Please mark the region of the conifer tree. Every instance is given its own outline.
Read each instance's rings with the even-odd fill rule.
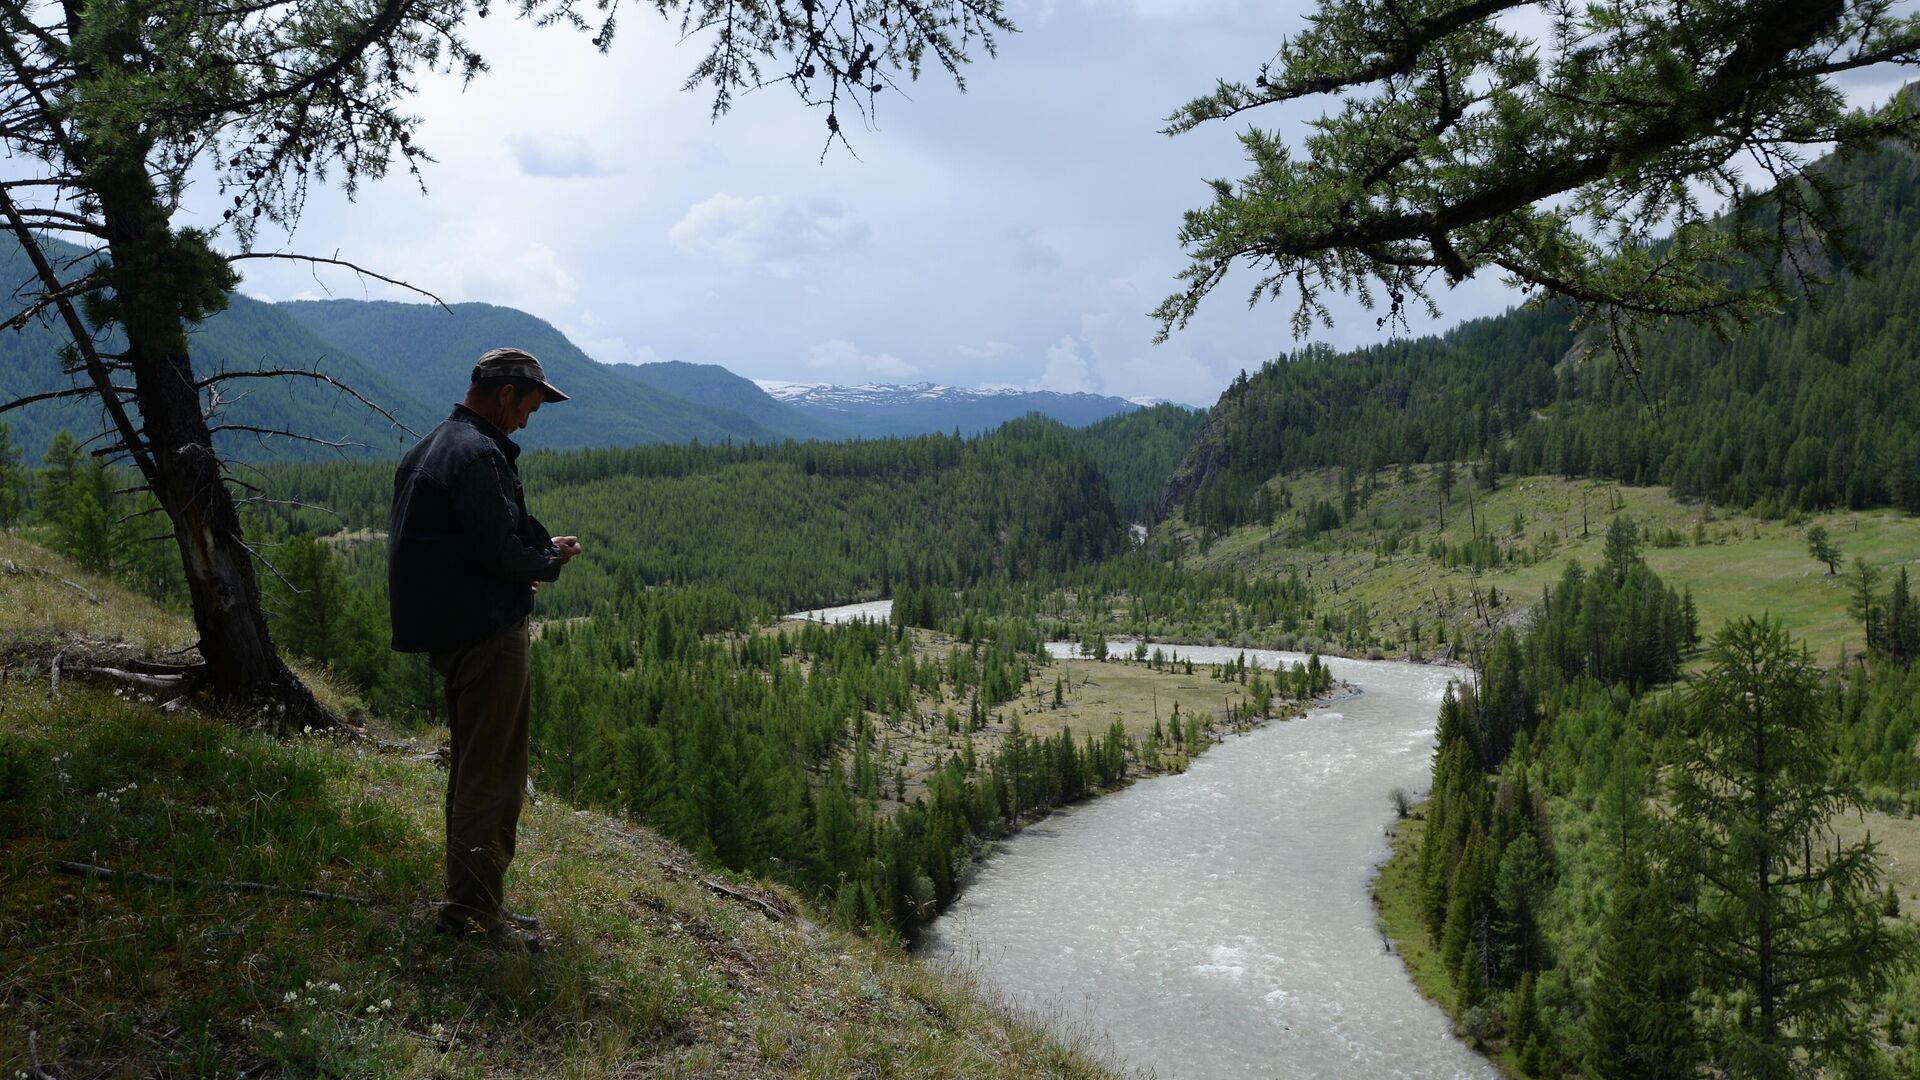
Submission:
[[[20,518],[25,506],[29,477],[23,463],[23,450],[12,441],[9,425],[0,422],[0,531],[11,531]]]
[[[1682,920],[1708,986],[1727,997],[1706,1034],[1710,1061],[1734,1075],[1767,1079],[1856,1064],[1868,1049],[1858,1037],[1863,1009],[1913,957],[1879,917],[1875,847],[1871,840],[1844,844],[1831,830],[1835,816],[1862,808],[1859,793],[1832,780],[1830,706],[1811,656],[1778,623],[1746,617],[1729,624],[1710,642],[1708,670],[1687,689],[1687,730],[1672,770],[1664,843],[1668,862],[1697,894]]]
[[[1691,944],[1682,937],[1681,909],[1664,876],[1648,867],[1644,850],[1619,859],[1609,896],[1586,1018],[1587,1050],[1584,1069],[1597,1080],[1683,1080],[1698,1075],[1699,1047],[1691,995],[1696,984]]]
[[[41,518],[56,524],[65,518],[79,482],[84,452],[78,440],[67,429],[60,429],[52,439],[42,459],[44,467],[40,474],[38,508]]]
[[[1827,576],[1837,575],[1837,565],[1842,556],[1838,548],[1831,540],[1824,525],[1814,525],[1807,532],[1808,551],[1811,557],[1828,566]]]

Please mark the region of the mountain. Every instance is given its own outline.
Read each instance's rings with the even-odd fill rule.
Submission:
[[[1010,420],[1036,412],[1072,427],[1080,427],[1140,407],[1125,399],[1083,393],[959,388],[931,383],[838,385],[756,380],[758,386],[781,403],[865,438],[955,431],[967,436],[992,429]]]
[[[407,393],[443,415],[461,395],[474,360],[488,349],[510,343],[539,357],[551,380],[572,398],[538,420],[517,440],[530,448],[561,449],[685,441],[779,441],[799,433],[732,408],[686,400],[614,365],[595,362],[550,324],[517,309],[474,303],[440,306],[373,301],[332,300],[292,302],[276,305],[315,335],[367,359]]]
[[[1203,412],[1174,403],[1158,403],[1106,418],[1076,431],[1077,441],[1097,467],[1106,482],[1115,507],[1129,522],[1145,523],[1157,520],[1157,500],[1169,477],[1196,440],[1204,420]]]
[[[418,431],[431,419],[429,411],[358,357],[315,336],[278,307],[234,293],[227,308],[190,332],[195,371],[201,379],[220,372],[297,368],[321,372],[343,382],[392,411],[398,420]],[[218,385],[227,402],[212,422],[287,430],[357,445],[343,450],[349,456],[394,455],[402,448],[405,433],[336,388],[313,378],[239,378]],[[67,337],[47,324],[34,321],[15,333],[0,334],[0,403],[83,385],[84,377],[63,373],[59,357]],[[0,416],[29,463],[38,463],[54,433],[64,427],[85,439],[104,431],[108,423],[93,398],[42,401]],[[239,431],[215,431],[216,444],[227,453],[246,460],[334,457],[338,452],[312,443]],[[15,242],[0,243],[0,275],[13,282],[29,281],[32,272]],[[81,257],[79,248],[43,239],[50,256],[59,260]]]
[[[734,412],[766,427],[798,439],[838,440],[849,436],[846,430],[778,401],[753,382],[718,365],[668,361],[634,365],[612,365],[614,370],[681,399]]]
[[[1163,493],[1163,507],[1184,506],[1189,521],[1222,528],[1260,519],[1268,480],[1279,474],[1328,465],[1366,472],[1403,463],[1476,460],[1482,472],[1601,477],[1629,484],[1667,484],[1676,495],[1770,514],[1890,505],[1920,514],[1920,338],[1915,335],[1913,298],[1920,285],[1920,165],[1912,152],[1892,147],[1824,165],[1827,176],[1846,192],[1856,269],[1729,342],[1700,327],[1679,325],[1644,342],[1638,374],[1630,375],[1588,335],[1572,333],[1564,310],[1525,308],[1466,324],[1442,336],[1391,342],[1343,354],[1315,346],[1284,356],[1231,386],[1210,412],[1200,438]]]

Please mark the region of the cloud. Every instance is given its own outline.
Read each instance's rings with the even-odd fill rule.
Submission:
[[[866,249],[872,229],[844,203],[825,198],[799,199],[786,196],[741,197],[722,192],[695,204],[668,231],[668,237],[682,252],[738,266],[759,266],[777,275],[790,276],[802,262]]]
[[[833,339],[815,345],[809,350],[807,364],[809,369],[839,378],[868,378],[901,379],[918,374],[919,368],[888,353],[872,354],[864,353],[853,343],[840,339]]]
[[[417,280],[453,283],[447,290],[457,297],[515,306],[537,314],[561,311],[573,302],[578,286],[577,279],[553,248],[541,242],[528,243],[509,233],[474,232],[456,238],[449,235],[458,229],[443,230],[443,244]]]
[[[1101,382],[1089,359],[1081,355],[1081,343],[1071,336],[1064,336],[1046,350],[1046,368],[1039,377],[1028,385],[1029,389],[1054,391],[1064,393],[1098,393]]]
[[[636,349],[626,339],[619,337],[587,337],[570,331],[566,334],[588,356],[603,363],[637,365],[663,362],[664,358],[650,345],[642,345]]]
[[[1017,242],[1016,259],[1023,269],[1033,272],[1049,272],[1060,269],[1066,262],[1060,251],[1048,242],[1035,237],[1027,237]]]
[[[544,178],[571,178],[598,177],[606,173],[592,146],[581,136],[553,133],[522,133],[509,139],[509,146],[522,173],[528,176]]]
[[[1002,341],[988,341],[978,345],[962,344],[956,347],[956,351],[961,355],[970,359],[992,359],[1009,354],[1013,349],[1013,344]]]

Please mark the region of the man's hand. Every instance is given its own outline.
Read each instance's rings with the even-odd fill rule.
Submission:
[[[563,565],[581,553],[582,546],[576,536],[558,536],[552,538],[552,542],[559,553]]]

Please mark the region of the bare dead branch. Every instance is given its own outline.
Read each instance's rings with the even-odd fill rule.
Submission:
[[[239,431],[253,433],[258,436],[263,444],[268,437],[279,436],[299,441],[308,442],[338,450],[344,450],[350,448],[366,448],[365,444],[350,440],[330,440],[315,436],[274,428],[243,424],[219,424],[209,428],[209,434],[222,431]]]
[[[0,414],[38,402],[62,398],[97,395],[99,391],[95,386],[85,386],[32,395],[14,400],[0,405]],[[136,391],[131,387],[114,385],[109,388],[117,394],[132,394]]]
[[[254,547],[237,536],[233,539],[255,560],[268,569],[283,586],[296,595],[301,594],[305,591],[295,585],[269,560]]]
[[[269,498],[263,495],[254,495],[235,500],[236,505],[262,505],[285,506],[301,509],[313,509],[337,517],[337,513],[328,507],[317,504],[306,503],[297,499],[279,499]]]
[[[88,275],[60,289],[43,293],[24,309],[0,324],[0,330],[19,331],[48,308],[56,305],[62,300],[86,294],[104,286],[104,282],[96,275]]]
[[[316,370],[293,368],[289,369],[266,369],[222,372],[200,380],[196,383],[196,389],[204,389],[224,381],[246,378],[281,377],[304,377],[324,382],[353,397],[361,403],[416,439],[420,436],[385,408],[364,396],[344,381]]]
[[[71,669],[77,672],[109,678],[130,683],[149,689],[174,691],[180,689],[187,679],[187,675],[152,675],[128,671],[118,668],[89,666]]]
[[[293,253],[246,252],[227,256],[229,263],[245,259],[276,259],[306,262],[311,264],[341,266],[364,276],[369,277],[411,291],[427,298],[441,308],[451,313],[451,309],[440,297],[433,293],[410,283],[371,271],[346,260]]]
[[[87,598],[90,603],[98,605],[101,601],[92,591],[76,583],[63,578],[44,568],[19,566],[10,559],[0,559],[0,572],[10,576],[23,576],[50,579],[77,591]]]
[[[156,469],[140,446],[139,432],[122,406],[109,379],[105,363],[96,351],[92,336],[70,298],[59,298],[56,303],[74,346],[86,362],[86,372],[99,392],[99,397],[114,423],[141,473],[151,482],[159,476]],[[49,292],[57,293],[64,287],[6,189],[0,186],[0,207],[26,254]]]

